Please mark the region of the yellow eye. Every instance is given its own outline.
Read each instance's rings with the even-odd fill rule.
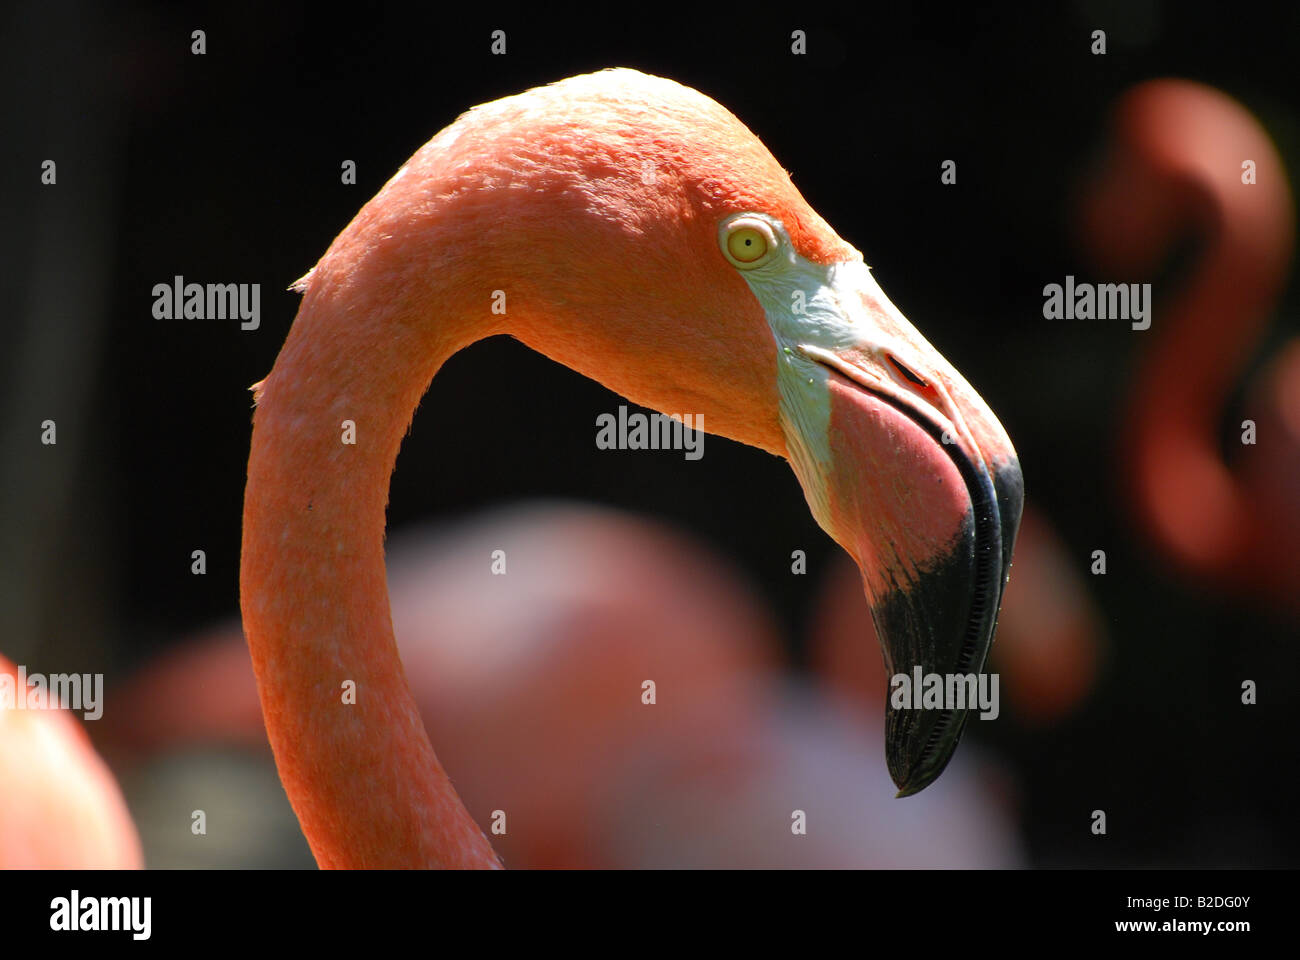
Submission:
[[[744,227],[733,232],[728,239],[728,248],[734,258],[743,263],[751,263],[761,258],[767,252],[767,242],[765,237],[757,230],[751,227]]]
[[[721,238],[723,251],[734,266],[743,269],[751,269],[767,262],[777,246],[777,238],[770,225],[764,221],[755,217],[743,217],[724,224]]]

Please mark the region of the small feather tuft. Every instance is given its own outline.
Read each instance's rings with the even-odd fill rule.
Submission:
[[[315,272],[316,267],[314,267],[300,278],[292,283],[287,289],[299,293],[305,293]]]

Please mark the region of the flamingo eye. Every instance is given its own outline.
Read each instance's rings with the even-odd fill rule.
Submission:
[[[751,228],[743,228],[732,233],[728,239],[728,249],[733,258],[744,263],[750,263],[761,258],[766,252],[767,245],[766,240],[760,232]]]
[[[777,238],[770,225],[756,217],[742,217],[731,221],[723,226],[721,240],[722,249],[728,260],[739,269],[753,269],[767,262],[777,248]]]

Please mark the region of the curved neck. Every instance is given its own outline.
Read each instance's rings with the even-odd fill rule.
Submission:
[[[269,736],[284,785],[319,863],[329,866],[480,866],[496,861],[437,762],[408,689],[392,632],[383,554],[386,494],[402,437],[429,382],[447,357],[475,340],[505,331],[507,294],[510,334],[634,402],[670,413],[704,414],[709,431],[784,456],[776,380],[777,346],[762,307],[718,251],[717,222],[732,211],[775,207],[806,235],[824,228],[758,141],[718,106],[654,107],[602,98],[574,124],[575,109],[557,86],[472,111],[429,141],[359,213],[300,286],[306,296],[274,368],[258,392],[244,513],[241,606]],[[737,165],[763,193],[737,189],[713,172]],[[839,240],[819,247],[825,257],[842,253]],[[355,684],[355,703],[343,702],[348,683]],[[718,122],[702,128],[700,111]]]
[[[388,485],[402,436],[430,379],[449,355],[494,329],[475,330],[467,311],[444,313],[442,323],[417,323],[415,314],[429,309],[426,289],[390,273],[393,265],[368,252],[356,258],[327,255],[313,275],[297,318],[270,376],[258,388],[244,511],[240,603],[270,740],[282,781],[318,863],[325,868],[499,867],[491,847],[460,801],[433,751],[407,683],[391,626],[383,548]],[[344,421],[354,424],[354,437],[348,438]]]
[[[1259,155],[1262,183],[1246,187],[1234,173],[1238,165],[1224,163],[1230,177],[1200,175],[1190,187],[1198,213],[1195,228],[1204,243],[1189,284],[1168,301],[1154,321],[1160,330],[1136,371],[1128,445],[1137,492],[1153,530],[1187,565],[1215,575],[1249,575],[1259,532],[1256,513],[1222,455],[1219,437],[1224,405],[1265,332],[1285,277],[1293,240],[1289,193],[1281,166],[1262,148]]]

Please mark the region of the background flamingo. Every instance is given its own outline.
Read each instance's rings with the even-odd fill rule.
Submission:
[[[0,709],[0,869],[69,869],[134,868],[142,865],[140,842],[115,779],[93,748],[79,721],[63,709]],[[17,684],[16,667],[0,656],[0,670]]]
[[[427,728],[445,731],[440,750],[473,816],[486,829],[496,808],[508,812],[508,832],[495,842],[507,864],[528,867],[610,866],[586,835],[614,769],[657,744],[685,746],[709,734],[731,740],[739,728],[758,722],[764,687],[773,682],[777,637],[769,616],[728,568],[680,535],[618,512],[574,505],[540,505],[476,517],[440,531],[408,530],[392,538],[388,571],[395,630],[420,713]],[[247,647],[237,622],[215,628],[164,656],[115,692],[102,731],[108,754],[124,765],[200,747],[266,747],[266,736]],[[195,845],[188,835],[169,840],[179,827],[174,809],[160,812],[150,828],[173,858]],[[506,537],[511,544],[509,583],[485,574],[483,560]],[[245,798],[205,788],[209,803],[218,795],[229,812],[212,819],[244,818]],[[654,678],[663,698],[654,708],[640,703],[641,684]],[[237,765],[247,781],[255,772],[227,758],[218,762],[219,778]],[[193,765],[172,763],[170,771],[183,781],[195,775]]]
[[[1191,265],[1172,293],[1161,285],[1153,319],[1124,416],[1123,473],[1138,516],[1155,544],[1186,574],[1300,612],[1300,393],[1300,342],[1283,348],[1247,393],[1238,420],[1254,419],[1258,429],[1256,445],[1242,445],[1240,422],[1224,423],[1229,396],[1262,342],[1289,271],[1294,241],[1294,207],[1285,169],[1267,133],[1243,105],[1213,88],[1187,80],[1145,82],[1126,93],[1115,108],[1114,129],[1106,158],[1086,188],[1082,210],[1085,244],[1107,276],[1148,281],[1165,263],[1179,241],[1198,241]],[[1245,160],[1255,164],[1253,185],[1243,182]]]

